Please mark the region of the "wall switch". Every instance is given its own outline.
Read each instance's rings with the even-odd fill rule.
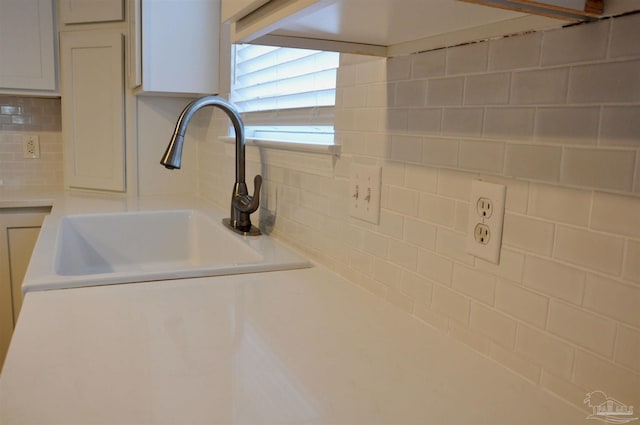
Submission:
[[[40,152],[39,137],[36,135],[25,135],[22,137],[23,147],[23,157],[28,158],[35,159],[40,158]]]
[[[352,164],[351,168],[349,190],[349,208],[351,216],[375,224],[379,224],[381,189],[381,167],[356,164]]]
[[[499,263],[503,227],[506,192],[506,186],[478,180],[473,180],[471,189],[468,228],[468,234],[466,242],[466,251],[475,256],[497,264]]]

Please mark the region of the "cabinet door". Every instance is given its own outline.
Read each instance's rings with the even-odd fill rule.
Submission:
[[[133,22],[137,11],[142,20],[138,24],[130,23],[133,32],[129,40],[130,56],[130,86],[142,86],[139,92],[150,93],[215,94],[218,90],[220,0],[162,0],[130,0],[130,17]],[[140,7],[135,3],[141,3]]]
[[[61,21],[66,24],[101,22],[116,21],[122,21],[124,18],[123,0],[60,0],[60,7]]]
[[[117,31],[90,30],[61,33],[62,118],[65,168],[65,183],[66,187],[114,191],[125,191],[124,75],[123,52],[123,35]]]
[[[54,42],[53,0],[1,0],[0,5],[0,87],[9,89],[40,90],[56,90]]]
[[[34,247],[39,233],[40,227],[47,213],[48,208],[37,208],[15,209],[0,209],[0,366],[2,365],[18,316],[22,301],[21,285]]]
[[[40,231],[40,226],[36,227],[13,227],[8,229],[7,234],[8,243],[9,263],[11,274],[12,299],[14,326],[17,321],[18,316],[22,303],[22,293],[21,286],[35,245]]]

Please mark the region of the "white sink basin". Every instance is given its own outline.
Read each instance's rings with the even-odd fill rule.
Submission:
[[[170,210],[137,212],[71,215],[60,218],[54,251],[53,274],[40,289],[50,289],[194,277],[212,276],[281,270],[309,267],[308,261],[267,236],[256,236],[246,237],[234,233],[222,225],[219,218],[197,210]],[[39,288],[38,282],[30,282],[25,285],[25,291]]]

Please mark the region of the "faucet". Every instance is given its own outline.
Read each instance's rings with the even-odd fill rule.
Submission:
[[[179,117],[171,140],[160,162],[164,166],[168,169],[179,169],[181,165],[181,159],[185,133],[189,123],[195,113],[204,106],[216,106],[223,110],[232,122],[235,133],[236,158],[235,167],[235,181],[231,200],[230,217],[223,220],[224,224],[232,230],[245,235],[260,235],[259,229],[251,224],[250,214],[256,211],[259,205],[259,197],[262,180],[261,174],[254,177],[254,196],[249,195],[245,181],[245,142],[244,127],[241,117],[233,105],[224,99],[217,96],[210,95],[202,97],[191,102],[182,112]]]

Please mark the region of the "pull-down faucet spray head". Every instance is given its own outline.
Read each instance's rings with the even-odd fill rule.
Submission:
[[[161,163],[163,165],[168,169],[181,169],[181,164],[182,151],[184,140],[184,135],[178,134],[178,130],[176,129],[166,150],[162,158]]]

